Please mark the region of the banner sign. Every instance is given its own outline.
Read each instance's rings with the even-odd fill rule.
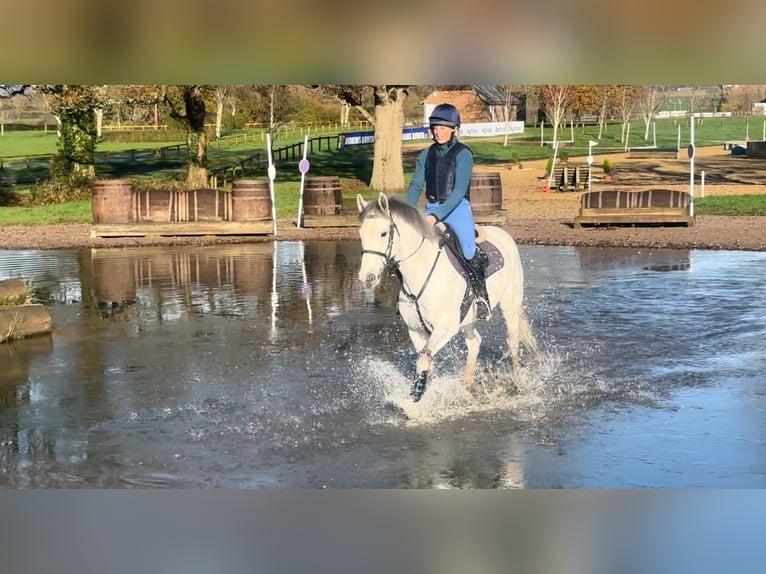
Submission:
[[[356,145],[374,144],[374,131],[360,131],[358,132],[352,132],[342,133],[339,135],[340,141],[340,146],[344,147]],[[410,141],[426,139],[430,139],[430,131],[428,127],[416,127],[412,128],[404,128],[402,131],[402,141]]]
[[[462,124],[459,130],[460,136],[477,137],[484,137],[503,136],[507,133],[512,135],[524,133],[524,121],[512,121],[510,122],[498,122],[468,123]]]
[[[510,122],[491,122],[462,124],[459,130],[460,136],[477,137],[503,136],[507,133],[512,135],[524,133],[524,121],[512,121]],[[340,147],[344,147],[357,145],[374,144],[374,131],[343,132],[339,135],[340,141]],[[408,141],[431,139],[430,130],[428,126],[406,128],[402,129],[402,141]]]

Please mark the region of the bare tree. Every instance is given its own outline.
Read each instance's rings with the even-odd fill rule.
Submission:
[[[666,87],[657,85],[641,86],[641,90],[637,92],[637,102],[640,115],[645,125],[644,138],[645,141],[649,139],[649,130],[658,110],[663,102],[666,94]]]
[[[544,85],[540,87],[540,94],[546,117],[553,127],[553,143],[556,144],[559,127],[564,123],[565,115],[573,102],[576,93],[575,86],[571,85]]]
[[[503,95],[503,120],[506,124],[506,127],[503,147],[507,147],[510,128],[510,122],[516,117],[516,104],[515,104],[520,87],[516,85],[504,85],[499,87],[501,87]]]
[[[619,86],[613,85],[601,85],[597,87],[598,99],[598,120],[599,128],[598,139],[600,140],[606,127],[609,114],[612,109],[619,109],[619,104],[622,93]]]
[[[216,107],[215,134],[216,138],[220,139],[222,132],[222,124],[224,105],[226,101],[227,91],[227,86],[215,86],[214,91],[214,96]]]
[[[621,121],[621,134],[620,141],[624,143],[626,135],[627,127],[633,114],[634,109],[643,89],[641,86],[627,85],[620,85],[616,87],[614,102],[616,110]]]

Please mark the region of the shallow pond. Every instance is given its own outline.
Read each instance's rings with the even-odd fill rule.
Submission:
[[[396,285],[393,279],[375,293],[366,292],[356,279],[360,256],[359,242],[281,242],[203,247],[62,251],[0,251],[0,278],[26,277],[35,296],[50,306],[56,327],[52,335],[0,345],[0,487],[447,488],[766,488],[766,253],[521,246],[527,285],[526,302],[543,354],[513,376],[507,371],[504,326],[498,315],[483,327],[479,398],[465,393],[459,376],[465,353],[459,337],[437,356],[439,371],[421,402],[412,404],[407,393],[416,358],[395,308]]]

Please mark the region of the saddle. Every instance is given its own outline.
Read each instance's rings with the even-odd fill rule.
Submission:
[[[465,317],[474,299],[474,294],[472,289],[473,273],[460,247],[457,237],[451,227],[440,221],[439,225],[442,231],[441,242],[450,261],[456,270],[466,280],[466,289],[461,303],[460,314],[461,322]],[[481,249],[487,257],[487,261],[484,266],[485,280],[503,266],[504,262],[503,257],[497,247],[486,239],[486,234],[482,228],[475,226],[475,232],[477,247]]]

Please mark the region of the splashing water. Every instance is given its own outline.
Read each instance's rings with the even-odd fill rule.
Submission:
[[[579,393],[583,378],[580,374],[567,370],[561,357],[543,352],[539,357],[520,368],[517,373],[485,367],[480,369],[473,393],[468,390],[462,378],[462,372],[438,372],[429,379],[426,392],[420,402],[413,402],[410,395],[411,381],[394,363],[378,358],[366,358],[358,364],[358,378],[365,383],[358,388],[366,394],[372,424],[403,424],[413,426],[437,423],[493,411],[509,412],[516,420],[531,422],[545,417],[550,411]]]

